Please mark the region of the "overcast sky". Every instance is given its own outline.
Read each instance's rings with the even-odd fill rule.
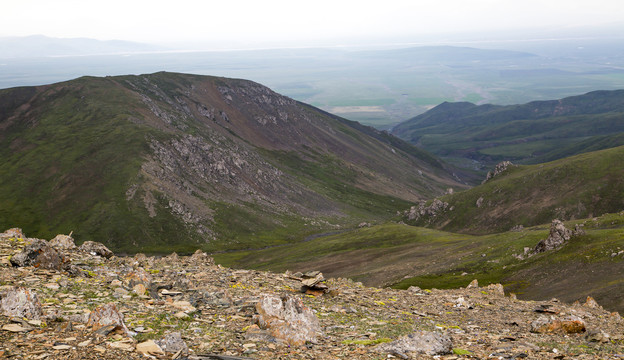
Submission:
[[[0,36],[21,36],[39,34],[55,37],[85,37],[103,40],[117,39],[153,43],[202,42],[220,47],[285,45],[311,46],[335,44],[357,38],[376,40],[410,36],[415,41],[428,36],[443,33],[465,33],[485,30],[494,32],[507,29],[542,28],[558,29],[577,26],[624,23],[624,1],[620,0],[402,0],[369,1],[365,0],[221,0],[215,1],[165,0],[7,0],[2,3],[0,14]]]

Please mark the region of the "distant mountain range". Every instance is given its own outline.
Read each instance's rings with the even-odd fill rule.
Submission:
[[[385,133],[340,118],[280,95],[259,84],[243,80],[168,73],[98,78],[86,77],[53,85],[0,90],[0,154],[3,170],[0,174],[0,229],[18,225],[33,235],[44,238],[72,231],[82,239],[100,241],[119,251],[187,251],[199,247],[212,251],[260,247],[302,239],[309,234],[338,229],[365,221],[388,218],[415,201],[443,194],[448,187],[463,188],[451,169],[427,153]]]
[[[54,38],[41,35],[33,35],[24,37],[0,37],[0,58],[22,58],[45,57],[79,56],[94,55],[129,54],[135,53],[161,51],[166,50],[159,46],[128,41],[114,40],[103,41],[86,38]]]
[[[499,106],[487,104],[478,106],[467,102],[451,103],[445,102],[427,112],[398,125],[392,130],[393,134],[449,161],[458,166],[480,170],[489,169],[500,161],[509,160],[520,163],[538,163],[562,158],[584,152],[616,146],[624,145],[624,89],[613,91],[595,91],[582,95],[549,101],[536,101],[519,105]]]

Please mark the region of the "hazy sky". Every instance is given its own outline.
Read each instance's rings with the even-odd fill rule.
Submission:
[[[104,40],[117,39],[156,43],[169,43],[177,41],[203,42],[217,46],[264,46],[289,44],[303,46],[338,43],[354,37],[376,39],[408,35],[416,38],[441,33],[464,33],[473,31],[530,28],[556,28],[624,22],[624,1],[620,0],[411,0],[404,1],[332,0],[303,1],[299,0],[220,0],[216,1],[166,0],[8,0],[3,2],[0,13],[0,36],[19,36],[39,34],[55,37],[86,37]]]

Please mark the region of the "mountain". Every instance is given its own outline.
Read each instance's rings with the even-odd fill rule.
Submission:
[[[546,160],[552,160],[610,146],[624,144],[618,134],[624,133],[624,90],[596,91],[582,95],[549,101],[536,101],[520,105],[499,106],[493,105],[476,105],[467,102],[453,103],[443,103],[427,112],[398,125],[392,130],[393,134],[418,146],[451,161],[458,166],[480,170],[493,167],[498,161],[509,160],[520,163],[535,163]]]
[[[51,85],[0,90],[0,156],[3,160],[3,170],[0,175],[0,228],[19,224],[35,236],[48,237],[60,232],[72,232],[83,239],[100,241],[118,251],[187,251],[198,247],[211,251],[268,246],[301,239],[308,235],[390,217],[413,202],[441,194],[449,187],[462,188],[445,165],[430,155],[388,135],[337,117],[280,95],[261,85],[250,81],[162,72],[150,75],[97,78],[87,77]]]
[[[482,184],[468,190],[440,197],[437,203],[437,210],[427,211],[421,215],[416,208],[411,217],[411,224],[429,226],[445,230],[477,234],[482,234],[506,231],[520,225],[529,226],[548,223],[553,219],[571,220],[592,217],[607,213],[616,213],[624,209],[624,145],[614,148],[582,154],[542,164],[518,166],[509,163],[506,167],[497,167],[496,175]],[[431,205],[422,207],[431,209]]]
[[[165,50],[161,47],[148,44],[117,40],[112,40],[104,41],[86,38],[56,38],[39,35],[34,35],[23,37],[0,37],[0,58],[8,59],[13,58],[56,57],[98,55],[125,54],[160,51]]]

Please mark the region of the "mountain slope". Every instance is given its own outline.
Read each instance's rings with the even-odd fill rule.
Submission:
[[[265,87],[250,81],[158,72],[151,75],[98,78],[87,77],[48,86],[0,90],[0,151],[4,170],[0,176],[0,225],[8,228],[17,222],[35,236],[50,237],[57,233],[73,231],[85,240],[96,240],[122,251],[179,251],[200,247],[211,251],[264,246],[302,238],[308,234],[362,221],[388,217],[411,202],[442,193],[448,186],[461,187],[443,166],[429,155],[418,158],[419,151],[410,151],[410,146],[395,139],[370,136],[336,117],[277,94]]]
[[[445,230],[479,234],[506,231],[518,225],[529,226],[548,223],[555,218],[566,220],[584,218],[622,211],[624,206],[624,146],[587,153],[538,165],[511,166],[483,184],[465,191],[443,196],[439,200],[447,204],[442,211],[422,215],[410,216],[412,224],[430,226]]]
[[[596,91],[585,94],[552,101],[537,101],[525,104],[505,106],[485,105],[478,106],[470,103],[444,103],[426,113],[411,119],[395,127],[392,132],[396,135],[444,158],[456,159],[455,163],[462,164],[466,167],[474,167],[477,161],[477,168],[487,168],[502,160],[508,160],[527,163],[535,163],[541,159],[554,159],[585,152],[578,144],[587,141],[595,143],[602,141],[605,136],[612,136],[624,132],[624,89],[615,91]],[[561,148],[568,148],[567,152],[561,152]]]

